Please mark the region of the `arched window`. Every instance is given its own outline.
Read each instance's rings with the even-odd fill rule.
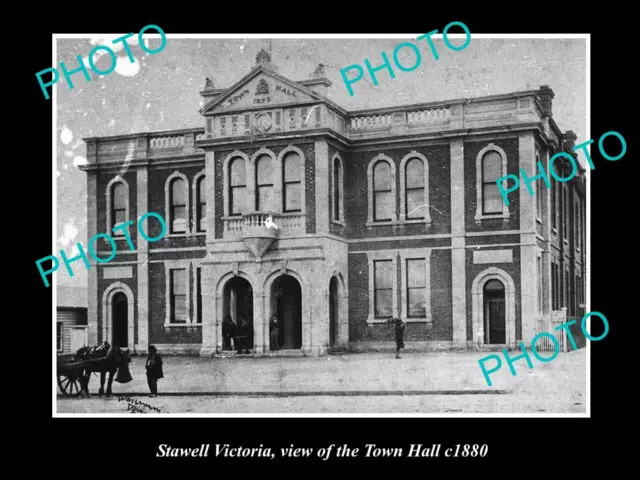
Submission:
[[[187,229],[187,188],[185,180],[182,178],[175,178],[171,181],[170,188],[170,233],[186,233]]]
[[[274,167],[272,157],[268,155],[262,155],[257,159],[256,166],[256,211],[267,212],[272,212],[276,211],[274,199]]]
[[[386,161],[380,161],[374,166],[373,175],[373,199],[374,221],[389,221],[393,220],[395,213],[395,199],[393,196],[391,169],[390,164]]]
[[[229,182],[230,186],[229,191],[229,216],[241,215],[243,213],[245,205],[246,185],[246,166],[244,158],[237,157],[229,163]]]
[[[502,175],[502,156],[496,151],[490,150],[482,157],[482,214],[501,214],[503,211],[503,201],[496,182]]]
[[[424,218],[424,209],[429,207],[424,205],[424,192],[425,188],[424,167],[423,161],[417,158],[413,158],[407,162],[405,172],[405,192],[406,218],[411,220]]]
[[[127,190],[123,182],[117,182],[113,184],[111,192],[111,224],[108,229],[112,232],[112,228],[127,221]],[[124,229],[110,233],[114,236],[124,236]]]
[[[333,174],[333,219],[336,221],[341,221],[342,211],[342,204],[341,200],[342,196],[342,169],[339,157],[334,157]]]
[[[284,157],[283,174],[283,196],[284,212],[301,212],[301,160],[299,155],[295,152],[291,152]]]
[[[202,176],[197,179],[196,184],[196,224],[198,232],[206,232],[206,189],[205,176]]]

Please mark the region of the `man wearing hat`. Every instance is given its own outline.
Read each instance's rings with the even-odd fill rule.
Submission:
[[[406,325],[404,321],[398,318],[390,318],[387,322],[394,324],[395,335],[396,347],[396,359],[400,359],[400,349],[405,349],[404,342],[404,333]]]

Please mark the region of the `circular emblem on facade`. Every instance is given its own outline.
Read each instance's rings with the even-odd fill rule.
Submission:
[[[268,114],[261,114],[257,116],[256,121],[256,126],[259,131],[264,132],[268,131],[271,128],[272,124],[271,116]]]

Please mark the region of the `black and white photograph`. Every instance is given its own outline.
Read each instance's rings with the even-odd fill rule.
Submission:
[[[364,416],[451,417],[488,416],[590,416],[589,339],[581,321],[590,310],[590,175],[594,175],[581,145],[590,140],[589,34],[466,34],[458,24],[442,36],[443,24],[436,35],[176,34],[149,29],[142,36],[54,34],[53,64],[60,77],[46,89],[53,111],[53,257],[39,264],[42,281],[53,292],[53,417],[127,416]]]

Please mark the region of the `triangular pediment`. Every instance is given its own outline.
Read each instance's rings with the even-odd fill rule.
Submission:
[[[233,86],[227,92],[207,105],[201,110],[201,114],[223,113],[243,110],[262,106],[266,107],[318,101],[323,100],[318,94],[303,86],[265,69],[258,67],[248,75]]]

